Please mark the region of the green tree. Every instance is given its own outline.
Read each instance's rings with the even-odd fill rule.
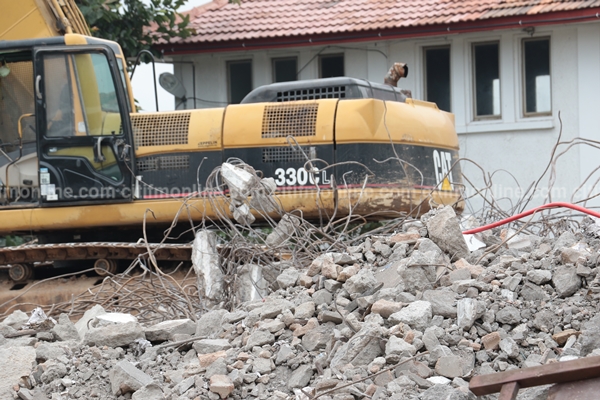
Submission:
[[[135,56],[142,50],[148,50],[153,51],[151,47],[153,43],[160,39],[168,39],[174,37],[188,37],[194,32],[188,28],[189,15],[181,15],[176,11],[188,0],[151,0],[148,5],[139,0],[75,0],[90,28],[92,34],[97,37],[114,41],[120,44],[127,59]],[[153,27],[152,31],[147,27]]]

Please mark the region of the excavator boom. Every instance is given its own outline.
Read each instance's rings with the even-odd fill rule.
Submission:
[[[0,14],[0,40],[20,40],[51,37],[74,33],[90,36],[90,31],[79,9],[73,0],[21,0],[12,2],[9,7],[5,7]]]

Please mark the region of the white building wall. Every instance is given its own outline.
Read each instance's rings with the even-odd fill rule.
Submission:
[[[584,138],[600,141],[600,24],[590,24],[581,27],[578,31],[577,40],[577,64],[578,85],[579,135]],[[583,185],[581,192],[581,197],[586,198],[592,192],[600,192],[595,185],[600,176],[596,169],[600,167],[600,149],[587,145],[581,145],[579,149],[581,158],[580,167],[580,181]],[[596,198],[594,202],[588,204],[600,205],[600,199]],[[591,177],[586,181],[587,176]]]
[[[598,109],[600,89],[600,23],[537,27],[532,37],[551,37],[551,53],[552,116],[523,117],[522,66],[522,40],[530,35],[520,29],[405,40],[384,41],[325,47],[319,46],[290,49],[205,54],[181,57],[177,59],[195,62],[196,68],[196,92],[198,98],[223,103],[227,102],[227,81],[226,64],[228,60],[253,59],[253,87],[273,82],[271,59],[277,57],[298,56],[299,79],[313,79],[319,77],[318,54],[345,53],[345,75],[380,82],[393,62],[406,62],[409,66],[409,77],[400,81],[399,86],[411,90],[414,98],[424,98],[423,47],[451,44],[451,101],[461,148],[460,155],[474,162],[462,161],[462,170],[478,190],[486,185],[487,174],[493,174],[493,195],[507,208],[520,197],[519,188],[523,191],[540,178],[548,165],[561,128],[558,115],[562,118],[562,141],[568,141],[578,136],[600,140],[600,122]],[[501,118],[496,120],[476,121],[473,117],[473,101],[471,47],[474,42],[483,42],[497,39],[500,44]],[[569,201],[573,192],[587,175],[598,166],[598,150],[585,146],[576,146],[558,159],[553,193],[549,191],[549,171],[540,181],[532,206],[547,201],[546,194],[551,193],[553,201]],[[176,74],[182,78],[191,97],[191,77],[189,67],[176,65]],[[197,107],[214,107],[220,104],[197,101]],[[481,204],[474,201],[474,208]],[[194,104],[188,101],[188,109]]]

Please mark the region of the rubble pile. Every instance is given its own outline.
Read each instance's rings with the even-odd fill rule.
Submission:
[[[215,309],[198,316],[197,322],[187,319],[168,320],[146,327],[132,315],[113,313],[96,305],[74,324],[65,313],[55,321],[49,318],[35,320],[18,310],[0,323],[0,398],[5,399],[246,399],[343,400],[366,399],[475,399],[467,385],[473,376],[600,354],[600,315],[595,315],[598,308],[598,262],[600,243],[593,226],[551,238],[519,233],[500,246],[508,231],[485,231],[476,238],[487,246],[471,252],[451,208],[442,208],[404,225],[402,231],[393,235],[367,238],[361,245],[347,247],[346,252],[324,252],[306,266],[289,264],[271,283],[279,288],[262,299],[245,301],[231,311]],[[547,386],[520,391],[520,399],[544,398]]]

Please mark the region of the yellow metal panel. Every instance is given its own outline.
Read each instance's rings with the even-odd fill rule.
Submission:
[[[136,147],[136,157],[142,157],[157,154],[165,154],[176,152],[220,150],[222,146],[222,132],[223,116],[225,109],[221,108],[205,109],[157,113],[136,113],[131,115]],[[169,127],[168,133],[159,127],[166,123]]]
[[[305,144],[333,143],[333,135],[335,112],[338,101],[337,99],[323,99],[325,100],[305,101],[290,103],[258,103],[227,106],[225,113],[223,147],[228,148],[240,148],[288,145],[288,133],[294,137],[298,143]],[[272,134],[263,135],[269,108],[276,111],[278,107],[282,109],[281,113],[274,112],[270,118],[275,119],[274,126],[279,124],[289,130],[276,137]],[[310,113],[315,108],[317,117],[314,121],[314,135],[307,135],[305,131],[306,112]],[[302,135],[296,135],[295,132],[301,132]],[[294,127],[295,122],[299,123]]]
[[[195,221],[199,222],[206,218],[217,218],[217,211],[228,213],[228,204],[225,197],[213,199],[214,204],[203,198],[194,198],[184,203],[181,199],[147,200],[140,200],[129,203],[100,205],[46,208],[12,209],[2,210],[2,223],[0,227],[0,234],[20,232],[34,232],[44,230],[57,231],[67,229],[79,229],[109,227],[141,227],[147,210],[152,210],[152,215],[148,214],[147,224],[170,224],[181,208],[185,208],[182,217],[187,224],[188,217]],[[338,205],[338,216],[349,212],[350,204],[354,213],[365,215],[374,213],[382,217],[396,216],[400,212],[422,213],[427,211],[431,204],[453,204],[460,211],[464,206],[457,192],[444,192],[404,188],[368,188],[364,190],[356,189],[341,189],[337,191]],[[317,198],[315,191],[301,191],[277,196],[280,205],[288,211],[299,210],[305,218],[316,218],[320,216],[319,207],[327,214],[332,212],[336,200],[333,190],[322,190]]]
[[[0,14],[0,40],[19,40],[48,37],[58,36],[54,23],[54,18],[42,0],[19,0],[17,1],[3,2],[5,3]]]
[[[458,149],[458,140],[454,126],[454,119],[452,114],[440,110],[432,103],[422,102],[409,99],[404,103],[371,99],[339,101],[336,120],[336,143],[377,142],[390,142],[442,147]]]
[[[64,36],[66,45],[84,45],[88,44],[86,37],[79,34],[65,34]]]

